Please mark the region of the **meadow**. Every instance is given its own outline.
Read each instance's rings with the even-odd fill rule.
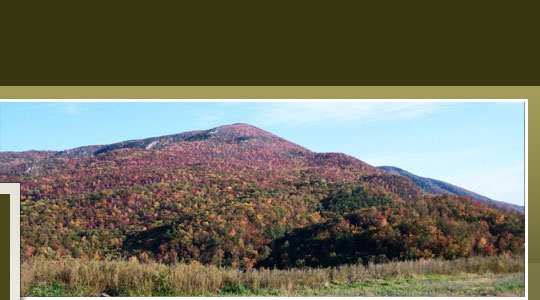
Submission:
[[[37,259],[21,262],[21,296],[99,296],[103,293],[112,296],[525,296],[525,269],[523,257],[504,256],[463,258],[453,260],[433,259],[361,265],[346,265],[330,268],[252,269],[243,270],[238,268],[180,264],[162,264],[154,262],[122,261],[86,261],[78,259],[48,260]]]

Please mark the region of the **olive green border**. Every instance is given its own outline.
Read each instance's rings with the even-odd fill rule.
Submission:
[[[0,99],[249,99],[253,98],[264,99],[354,99],[358,98],[377,99],[517,99],[540,99],[540,86],[409,86],[60,86],[0,86]]]
[[[141,86],[137,87],[0,87],[0,99],[213,99],[248,99],[252,98],[269,99],[351,99],[359,98],[368,99],[520,99],[529,99],[528,104],[528,151],[529,183],[537,182],[540,175],[540,155],[536,155],[540,150],[540,87],[437,87],[328,87],[324,86],[314,87],[148,87]],[[532,282],[540,279],[540,218],[533,218],[528,221],[528,241],[529,277]],[[540,211],[540,203],[534,199],[540,194],[540,186],[535,184],[529,184],[529,202],[527,208],[528,216],[536,216]],[[540,295],[540,285],[531,285],[529,291],[530,295]],[[9,218],[9,210],[0,209],[4,220]],[[8,227],[2,226],[3,236],[9,236]],[[6,261],[9,266],[8,256],[4,254],[3,262]]]
[[[9,299],[10,295],[10,229],[10,194],[0,194],[0,213],[2,217],[0,217],[0,227],[2,234],[3,240],[3,244],[0,248],[0,257],[3,259],[0,259],[0,294],[4,295],[3,299]]]

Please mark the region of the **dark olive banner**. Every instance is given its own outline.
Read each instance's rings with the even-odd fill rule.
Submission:
[[[94,1],[82,4],[71,1],[37,1],[17,4],[3,10],[2,71],[0,75],[0,85],[9,86],[257,86],[436,86],[527,86],[540,85],[537,33],[538,26],[532,1],[509,2],[501,1],[453,1],[444,3],[429,1],[341,1],[334,3],[323,1],[217,1],[189,2],[165,1],[151,4],[146,1]]]

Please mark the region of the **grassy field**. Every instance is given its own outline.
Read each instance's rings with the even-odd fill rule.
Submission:
[[[337,268],[274,270],[250,270],[244,271],[236,269],[182,264],[170,265],[120,261],[84,261],[78,260],[40,261],[36,260],[22,263],[21,270],[21,296],[98,296],[103,292],[113,296],[524,296],[524,258],[503,257],[480,257],[450,261],[438,260],[395,262],[384,264],[356,265],[342,266]]]

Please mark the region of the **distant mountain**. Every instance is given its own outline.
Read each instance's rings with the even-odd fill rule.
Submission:
[[[494,200],[479,194],[443,181],[419,176],[394,166],[380,166],[379,169],[395,174],[402,175],[410,179],[420,188],[427,193],[436,195],[449,194],[460,196],[469,196],[473,199],[483,202],[487,204],[507,209],[510,209],[524,213],[524,207],[500,201]]]
[[[37,256],[50,259],[69,257],[100,260],[137,257],[142,260],[154,259],[159,261],[213,264],[248,268],[265,263],[281,267],[308,265],[323,266],[385,258],[394,260],[439,257],[451,258],[481,254],[523,253],[524,218],[521,214],[453,195],[429,195],[407,176],[379,169],[351,156],[341,153],[317,153],[254,126],[238,123],[214,128],[102,145],[93,145],[60,151],[0,152],[0,182],[21,182],[21,252],[24,260]]]

